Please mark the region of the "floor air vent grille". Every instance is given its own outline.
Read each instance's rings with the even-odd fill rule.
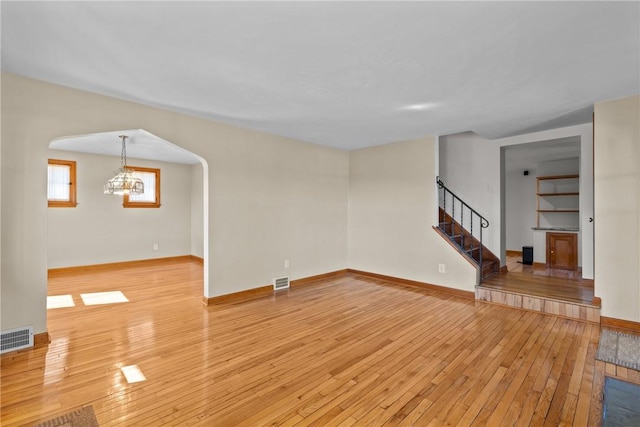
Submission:
[[[3,331],[2,330],[0,337],[0,354],[7,352],[33,347],[34,343],[34,339],[33,326],[28,327]]]
[[[286,277],[282,277],[273,279],[273,284],[274,290],[285,289],[290,287],[290,283],[289,278],[287,275]]]

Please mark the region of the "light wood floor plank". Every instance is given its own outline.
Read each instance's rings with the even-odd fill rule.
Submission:
[[[602,380],[594,359],[600,332],[597,325],[493,305],[350,273],[272,294],[213,306],[202,306],[202,264],[184,260],[155,265],[61,275],[49,279],[49,295],[72,295],[75,307],[48,310],[48,330],[53,341],[46,347],[1,356],[1,414],[3,426],[26,426],[91,403],[101,426],[164,425],[242,426],[483,425],[596,425],[601,406],[597,399]],[[121,291],[130,302],[85,307],[81,293]],[[129,385],[119,368],[137,364],[147,380]],[[618,375],[631,375],[620,369]]]

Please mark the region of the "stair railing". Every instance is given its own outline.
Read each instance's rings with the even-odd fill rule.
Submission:
[[[445,184],[436,176],[436,181],[438,188],[439,212],[439,217],[438,226],[442,232],[448,236],[454,244],[464,251],[475,261],[479,264],[480,276],[480,280],[482,280],[483,274],[483,235],[482,230],[489,226],[489,221],[472,208],[444,185]],[[456,223],[472,237],[468,247],[465,246],[465,235],[456,235],[455,230]],[[474,238],[479,242],[479,247],[474,247]],[[473,255],[478,252],[477,258]]]

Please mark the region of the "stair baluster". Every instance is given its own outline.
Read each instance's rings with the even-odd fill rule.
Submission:
[[[446,187],[442,181],[437,176],[436,181],[439,190],[442,190],[442,198],[438,197],[441,202],[438,227],[448,237],[451,242],[463,252],[469,255],[474,262],[477,263],[480,273],[480,282],[486,277],[495,272],[495,264],[490,274],[486,275],[484,271],[485,263],[483,240],[483,229],[489,227],[489,221],[481,215]],[[468,232],[464,227],[465,207],[468,212],[469,218],[468,220],[469,228]],[[448,211],[447,197],[451,197],[450,211]],[[459,205],[459,219],[456,215],[456,201]],[[474,234],[474,221],[477,221],[479,226],[476,229],[476,234]],[[487,267],[496,262],[491,260]],[[468,248],[465,241],[468,237]],[[455,229],[458,228],[459,232]]]

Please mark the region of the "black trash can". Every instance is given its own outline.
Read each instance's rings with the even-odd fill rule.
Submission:
[[[522,249],[522,263],[528,265],[532,265],[533,263],[533,247],[531,246],[523,246]]]

